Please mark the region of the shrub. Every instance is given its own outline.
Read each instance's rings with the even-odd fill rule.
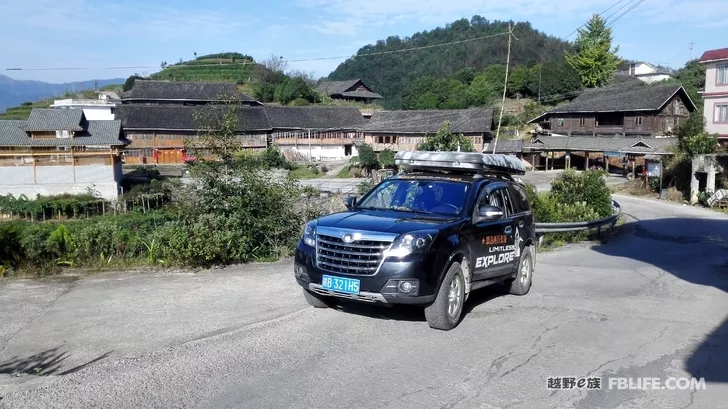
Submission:
[[[605,217],[611,215],[613,211],[611,199],[611,193],[603,179],[604,171],[590,171],[576,172],[572,170],[568,170],[557,177],[552,183],[551,191],[558,203],[570,205],[575,205],[579,203],[584,203],[590,208],[594,210],[599,217]]]

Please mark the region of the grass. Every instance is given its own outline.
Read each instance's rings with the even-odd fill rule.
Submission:
[[[351,165],[347,165],[339,170],[334,177],[340,179],[359,178],[363,177],[361,169],[355,166]]]
[[[292,179],[300,179],[298,180],[307,179],[315,179],[324,176],[324,173],[320,173],[315,169],[310,167],[304,166],[306,167],[299,167],[289,172],[288,177]]]

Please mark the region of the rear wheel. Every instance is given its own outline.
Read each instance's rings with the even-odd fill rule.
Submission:
[[[336,303],[335,299],[331,297],[322,296],[314,293],[304,288],[303,291],[304,297],[308,304],[316,308],[326,308],[330,307]]]
[[[524,295],[528,293],[532,285],[532,280],[534,268],[533,247],[531,246],[526,246],[522,252],[517,269],[516,277],[507,281],[506,286],[510,294],[517,295]]]
[[[465,296],[464,292],[465,282],[462,270],[460,263],[455,262],[449,268],[433,304],[425,308],[425,315],[428,323],[431,328],[443,330],[449,330],[457,326],[461,316],[463,308]]]

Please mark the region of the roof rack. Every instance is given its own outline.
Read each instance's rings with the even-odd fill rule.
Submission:
[[[525,175],[526,171],[520,159],[514,156],[502,154],[493,154],[469,152],[442,152],[420,151],[400,151],[395,156],[395,165],[405,166],[412,170],[419,170],[430,171],[435,170],[456,173],[494,174],[510,176],[515,175]]]

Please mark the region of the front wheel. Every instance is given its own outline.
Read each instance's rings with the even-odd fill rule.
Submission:
[[[441,285],[435,301],[429,306],[425,308],[425,315],[428,323],[431,328],[443,330],[450,330],[457,326],[463,310],[465,295],[464,291],[465,283],[462,270],[460,263],[454,262],[450,267]]]

